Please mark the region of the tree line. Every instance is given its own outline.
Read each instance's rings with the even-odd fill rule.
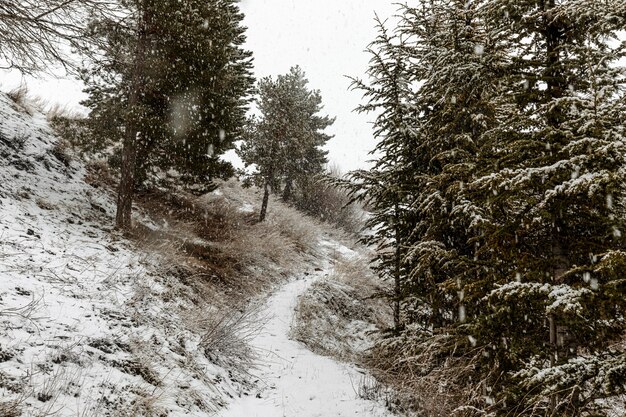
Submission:
[[[428,363],[416,364],[416,379],[426,379],[439,369],[456,365],[456,374],[433,394],[456,398],[449,412],[465,416],[494,415],[571,416],[607,415],[605,399],[626,393],[626,354],[623,344],[626,327],[625,181],[626,161],[624,69],[626,12],[622,1],[593,1],[425,0],[401,7],[393,26],[378,20],[378,36],[369,48],[371,63],[366,80],[354,79],[353,86],[365,96],[360,111],[376,113],[377,157],[373,169],[353,172],[349,180],[339,182],[374,210],[368,225],[376,232],[365,240],[380,249],[374,265],[382,279],[392,282],[395,327],[381,345],[397,356],[386,365],[392,371],[402,363],[428,357]],[[449,392],[460,386],[468,395]]]
[[[154,185],[184,188],[195,193],[204,193],[216,188],[214,180],[235,175],[234,167],[222,157],[238,143],[243,142],[239,154],[249,168],[245,173],[249,181],[265,188],[260,220],[265,220],[270,191],[281,193],[285,201],[295,202],[315,175],[321,174],[327,161],[323,146],[331,137],[323,132],[334,120],[318,114],[322,109],[320,91],[308,89],[305,73],[298,66],[276,79],[264,78],[255,86],[252,53],[244,48],[246,37],[242,14],[236,0],[57,0],[46,2],[25,0],[0,4],[0,61],[5,69],[14,69],[26,74],[35,74],[56,65],[64,67],[84,82],[88,98],[82,103],[91,111],[81,127],[84,151],[108,155],[109,163],[119,171],[116,228],[126,231],[131,229],[133,198],[138,188]],[[249,117],[247,113],[254,102],[258,103],[259,117]]]

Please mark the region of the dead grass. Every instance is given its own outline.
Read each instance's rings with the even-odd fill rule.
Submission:
[[[301,268],[303,262],[315,256],[320,236],[320,224],[291,208],[278,203],[274,204],[266,222],[256,222],[257,215],[247,209],[257,197],[251,190],[244,190],[232,180],[222,184],[223,195],[215,194],[199,197],[180,191],[172,192],[155,189],[144,191],[137,196],[137,204],[152,221],[153,225],[138,223],[133,235],[140,245],[163,255],[167,260],[167,265],[177,265],[177,274],[181,279],[203,285],[214,285],[221,291],[240,296],[237,301],[247,300],[265,291],[274,284],[283,280]]]
[[[392,389],[392,403],[395,409],[409,415],[416,415],[430,417],[471,417],[485,415],[479,407],[487,393],[482,391],[484,386],[477,378],[476,368],[484,352],[482,348],[476,348],[471,354],[464,356],[454,355],[454,346],[450,346],[451,338],[444,334],[433,335],[415,328],[403,331],[400,335],[383,339],[369,353],[366,364],[378,380]]]
[[[268,215],[267,222],[272,229],[277,231],[295,246],[296,250],[302,253],[315,253],[318,243],[318,233],[322,228],[320,223],[285,205],[274,202],[274,206]]]
[[[28,88],[26,84],[21,84],[17,87],[16,87],[7,93],[7,96],[12,100],[19,110],[24,112],[29,115],[33,115],[35,111],[35,108],[30,97],[30,93]]]
[[[8,92],[7,95],[14,103],[18,109],[31,116],[37,112],[46,113],[48,116],[48,120],[51,120],[51,116],[57,115],[70,116],[74,117],[78,114],[59,104],[52,104],[47,100],[39,96],[32,94],[30,90],[26,84],[22,83]]]
[[[382,292],[364,257],[346,258],[338,252],[333,271],[327,278],[314,284],[308,292],[300,298],[296,312],[295,324],[292,330],[294,337],[306,344],[309,348],[318,353],[344,360],[363,363],[366,351],[371,348],[377,337],[378,329],[385,329],[390,321],[389,307],[378,295]]]
[[[225,307],[208,311],[204,309],[200,311],[190,310],[181,315],[188,328],[192,329],[199,335],[198,346],[211,361],[234,369],[243,374],[252,366],[255,356],[249,345],[252,338],[258,334],[264,324],[263,320],[259,318],[257,309],[249,305],[238,307]]]
[[[332,179],[341,179],[343,175],[338,165],[328,165],[324,174],[312,179],[304,186],[305,188],[295,200],[296,206],[304,212],[351,234],[357,235],[362,231],[365,224],[365,213],[360,204],[352,203],[348,191],[332,184]]]
[[[112,193],[116,185],[116,181],[113,172],[105,160],[98,160],[92,161],[86,164],[86,174],[84,178],[84,181],[95,188],[103,187],[110,189]]]
[[[7,402],[0,402],[0,416],[5,417],[18,417],[22,415],[21,413],[20,404],[18,401],[9,401]]]

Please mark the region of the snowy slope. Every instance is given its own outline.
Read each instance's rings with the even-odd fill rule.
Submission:
[[[141,251],[111,231],[114,206],[112,196],[104,190],[90,186],[84,182],[85,168],[76,162],[70,162],[54,147],[57,141],[42,114],[28,115],[2,93],[0,103],[0,415],[44,415],[67,416],[211,415],[224,403],[234,389],[227,370],[210,362],[198,345],[200,338],[190,317],[197,307],[187,298],[170,295],[184,293],[183,284],[163,270],[158,254]]]

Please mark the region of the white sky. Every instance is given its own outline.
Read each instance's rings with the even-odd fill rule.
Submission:
[[[336,136],[328,143],[329,159],[346,171],[364,166],[369,158],[367,154],[374,146],[371,125],[367,122],[372,118],[354,113],[353,109],[360,103],[361,93],[348,90],[350,82],[344,75],[361,76],[367,68],[369,57],[364,51],[367,46],[375,37],[374,18],[375,10],[383,20],[394,13],[397,8],[391,0],[242,0],[241,7],[246,16],[245,23],[248,27],[248,48],[254,52],[257,77],[287,73],[292,65],[300,65],[308,76],[310,88],[321,90],[325,113],[338,118],[328,132]]]
[[[356,114],[352,111],[360,102],[362,94],[348,90],[350,82],[344,75],[361,76],[367,68],[369,56],[363,51],[376,35],[373,18],[376,11],[382,19],[390,16],[397,10],[392,0],[242,0],[240,6],[246,17],[248,43],[246,47],[254,52],[256,77],[286,73],[292,65],[301,65],[310,82],[309,87],[321,90],[325,113],[338,119],[327,132],[336,136],[328,143],[329,159],[345,171],[365,166],[369,158],[367,153],[375,146],[370,123],[371,117]],[[25,80],[32,93],[61,104],[75,106],[83,98],[82,87],[76,80]],[[1,88],[6,91],[20,84],[20,77],[14,74],[3,74]]]

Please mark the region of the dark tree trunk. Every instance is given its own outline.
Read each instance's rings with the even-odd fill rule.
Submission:
[[[125,138],[123,145],[121,171],[121,177],[118,191],[116,221],[116,228],[125,231],[129,230],[131,226],[132,206],[134,193],[135,183],[136,147],[136,141],[137,129],[130,129]]]
[[[291,179],[287,179],[286,182],[285,187],[283,191],[283,195],[282,198],[284,202],[289,202],[291,199],[293,188],[293,180]]]
[[[261,209],[259,221],[262,222],[264,221],[266,217],[269,199],[270,190],[269,189],[269,184],[266,182],[264,186],[264,194]]]
[[[120,184],[118,190],[116,221],[116,228],[123,231],[127,231],[131,228],[132,208],[135,184],[135,175],[137,160],[137,138],[140,133],[137,117],[137,107],[143,84],[144,60],[148,41],[147,37],[148,13],[144,4],[140,11],[141,15],[138,30],[138,38],[136,48],[134,65],[126,119],[126,131],[123,143]]]
[[[545,75],[547,86],[547,100],[553,100],[562,98],[565,90],[565,84],[560,55],[560,46],[563,40],[563,36],[559,22],[555,21],[552,14],[556,4],[554,0],[543,0],[542,4],[544,15],[544,19],[546,43],[546,71]],[[561,215],[558,211],[554,216],[554,225],[552,233],[551,251],[553,267],[553,283],[558,283],[569,267],[569,263],[566,250],[562,245],[564,226]],[[550,368],[559,364],[558,327],[559,318],[553,314],[548,314],[550,350]],[[558,131],[564,120],[564,114],[560,106],[554,106],[546,116],[548,125]],[[555,414],[559,398],[554,393],[550,398],[550,411]],[[559,138],[560,142],[565,138]]]
[[[394,327],[397,333],[401,328],[400,309],[400,305],[402,293],[401,288],[401,249],[399,215],[399,207],[396,202],[394,209],[395,209],[395,244],[394,287],[394,298],[393,309]]]

